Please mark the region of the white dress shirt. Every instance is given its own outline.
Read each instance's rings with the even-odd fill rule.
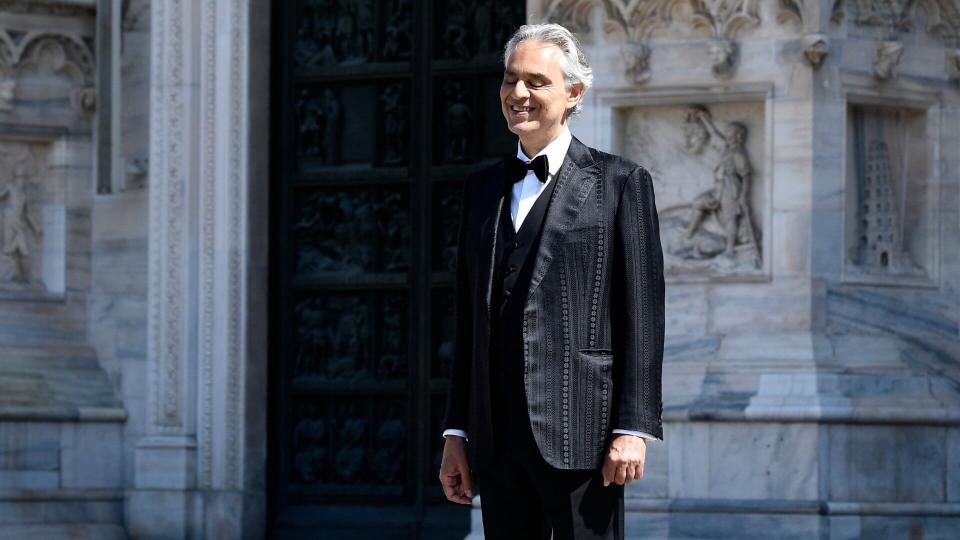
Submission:
[[[559,135],[533,158],[526,156],[518,140],[517,158],[526,162],[546,153],[548,162],[548,173],[546,182],[540,182],[532,170],[528,171],[525,177],[514,184],[512,189],[511,206],[511,218],[514,224],[514,230],[517,231],[539,196],[558,173],[569,148],[572,138],[569,128],[565,126]],[[657,438],[645,432],[618,429],[614,429],[612,433],[634,435],[649,440],[657,440]],[[468,438],[465,431],[457,429],[448,429],[443,432],[443,436],[453,435]]]

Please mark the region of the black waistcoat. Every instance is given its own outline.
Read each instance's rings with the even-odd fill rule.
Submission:
[[[512,195],[508,192],[505,196],[500,214],[495,250],[496,266],[492,277],[490,365],[491,397],[495,446],[498,439],[510,440],[530,432],[524,388],[524,362],[522,329],[524,308],[546,213],[557,181],[554,176],[539,195],[521,224],[520,230],[515,232],[510,213],[510,202]]]

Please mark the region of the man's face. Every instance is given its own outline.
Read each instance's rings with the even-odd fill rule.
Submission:
[[[509,130],[519,136],[526,150],[541,149],[560,133],[566,110],[574,106],[582,93],[582,84],[566,88],[561,67],[562,51],[555,45],[539,41],[528,40],[520,43],[508,60],[500,90],[501,107]]]

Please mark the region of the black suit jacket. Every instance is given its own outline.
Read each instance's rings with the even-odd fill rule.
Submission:
[[[523,317],[524,385],[531,428],[542,456],[552,466],[563,469],[592,469],[601,466],[612,428],[643,431],[662,438],[661,372],[664,336],[664,287],[662,254],[652,180],[646,169],[628,160],[587,147],[574,136],[562,166],[553,181],[557,182],[546,215],[526,297]],[[471,466],[487,462],[492,431],[490,395],[489,342],[491,314],[491,282],[494,260],[494,227],[502,205],[509,204],[509,192],[503,192],[502,161],[470,175],[464,185],[457,251],[455,349],[444,428],[468,429]]]

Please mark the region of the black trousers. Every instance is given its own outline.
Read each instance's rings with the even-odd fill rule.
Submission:
[[[624,487],[613,483],[604,488],[601,470],[564,470],[554,468],[542,458],[530,428],[525,403],[520,411],[516,401],[501,402],[499,414],[495,415],[495,446],[494,457],[490,465],[474,473],[480,497],[485,539],[492,540],[550,539],[561,540],[608,539],[622,540],[624,536]]]

